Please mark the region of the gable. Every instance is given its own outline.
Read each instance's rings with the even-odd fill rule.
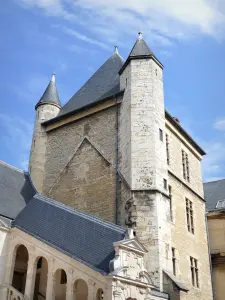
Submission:
[[[115,169],[97,148],[85,137],[83,141],[79,146],[70,160],[67,164],[52,188],[51,189],[48,195],[59,201],[76,209],[82,210],[109,221],[114,221],[115,201],[114,202]]]

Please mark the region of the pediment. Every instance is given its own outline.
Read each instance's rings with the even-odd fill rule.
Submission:
[[[144,246],[135,238],[133,239],[127,239],[117,242],[114,243],[114,247],[115,246],[126,249],[132,251],[138,252],[144,254],[148,252]]]

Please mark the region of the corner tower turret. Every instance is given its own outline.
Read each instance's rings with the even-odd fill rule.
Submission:
[[[55,74],[53,73],[52,77],[45,91],[40,99],[37,103],[35,107],[36,111],[36,116],[34,128],[32,144],[30,154],[29,169],[33,183],[38,192],[41,193],[42,191],[44,176],[44,172],[47,142],[47,134],[44,127],[42,123],[57,116],[60,110],[61,105],[56,85],[55,78]]]
[[[120,169],[121,173],[130,187],[129,199],[122,199],[121,203],[125,206],[120,209],[125,212],[126,225],[131,226],[135,229],[137,237],[147,248],[149,252],[146,257],[146,267],[148,271],[152,276],[154,283],[162,289],[162,268],[171,269],[170,261],[165,255],[166,246],[171,244],[170,226],[168,222],[169,202],[167,182],[168,178],[165,139],[165,117],[163,83],[163,66],[153,53],[144,40],[140,32],[139,36],[125,63],[120,71],[120,88],[125,91],[120,111]]]

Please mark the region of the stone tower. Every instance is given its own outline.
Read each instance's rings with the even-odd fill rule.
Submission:
[[[61,105],[56,85],[55,78],[55,74],[53,74],[51,79],[45,91],[35,107],[36,111],[36,117],[34,127],[32,143],[30,155],[29,168],[30,174],[35,187],[40,194],[43,188],[44,173],[46,153],[47,139],[47,134],[44,127],[42,123],[57,116],[60,110]]]
[[[149,251],[146,260],[146,267],[152,276],[155,285],[159,286],[162,291],[162,268],[171,269],[170,261],[166,255],[166,246],[171,243],[170,227],[167,221],[169,209],[169,201],[167,184],[168,178],[165,141],[165,116],[163,82],[163,66],[155,56],[143,39],[140,32],[139,36],[129,56],[120,72],[120,84],[121,90],[124,89],[124,97],[121,105],[120,116],[120,170],[122,175],[130,187],[130,194],[129,199],[122,199],[123,204],[129,221],[127,225],[134,227],[137,236]]]

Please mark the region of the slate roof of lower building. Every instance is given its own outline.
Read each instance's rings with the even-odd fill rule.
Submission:
[[[216,206],[219,200],[225,200],[225,179],[223,179],[221,180],[209,182],[203,184],[204,191],[204,195],[206,202],[206,207],[207,211],[212,211],[217,209]]]
[[[12,219],[14,219],[26,205],[32,197],[36,192],[31,182],[29,174],[20,170],[9,165],[4,162],[0,161],[0,215]]]
[[[114,252],[113,243],[124,239],[126,233],[126,229],[85,213],[73,209],[58,202],[36,194],[16,218],[11,225],[29,234],[60,251],[99,272],[106,275],[109,271],[109,263],[114,257]]]
[[[75,94],[62,108],[58,116],[66,115],[71,112],[82,108],[99,101],[103,96],[111,91],[114,93],[119,93],[119,87],[120,79],[118,73],[124,63],[123,58],[116,52],[91,76],[91,77]]]

